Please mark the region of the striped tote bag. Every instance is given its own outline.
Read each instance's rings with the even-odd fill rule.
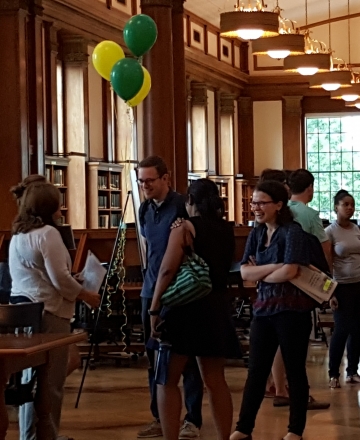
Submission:
[[[181,306],[202,298],[210,293],[212,289],[212,285],[209,274],[209,268],[206,262],[196,254],[193,252],[191,256],[188,256],[186,261],[182,263],[175,277],[162,296],[161,300],[163,305],[170,307]]]

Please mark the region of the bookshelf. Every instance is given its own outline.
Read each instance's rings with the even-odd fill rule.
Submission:
[[[102,162],[88,162],[88,202],[89,206],[88,215],[88,227],[92,229],[105,229],[118,227],[122,216],[121,195],[121,173],[124,166],[117,164],[113,164]]]
[[[67,179],[67,175],[69,160],[68,158],[47,156],[45,158],[45,175],[47,180],[58,188],[60,192],[60,197],[61,213],[60,224],[66,224],[69,222],[68,215],[68,206],[67,202],[68,192]]]
[[[208,176],[209,179],[215,182],[219,190],[219,194],[223,201],[225,206],[225,214],[224,218],[229,221],[234,221],[234,180],[233,176]]]
[[[248,225],[248,221],[254,221],[255,219],[254,215],[250,208],[250,203],[252,198],[252,194],[257,181],[256,179],[249,180],[241,179],[236,179],[235,183],[236,201],[237,210],[236,211],[236,216],[235,220],[236,224],[240,224],[246,226]]]

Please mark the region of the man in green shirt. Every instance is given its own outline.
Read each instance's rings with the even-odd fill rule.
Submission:
[[[306,205],[313,199],[314,189],[314,176],[307,169],[298,169],[290,174],[289,181],[288,183],[291,191],[291,198],[289,202],[289,206],[295,221],[299,223],[305,231],[314,235],[318,238],[322,246],[330,268],[332,267],[331,258],[331,245],[326,235],[318,212]]]

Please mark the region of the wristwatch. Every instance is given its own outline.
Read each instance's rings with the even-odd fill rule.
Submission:
[[[150,310],[149,308],[148,313],[150,316],[159,316],[160,314],[160,310]]]

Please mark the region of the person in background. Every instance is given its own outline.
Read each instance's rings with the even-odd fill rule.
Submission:
[[[298,169],[290,174],[288,182],[291,194],[289,206],[295,221],[299,223],[302,226],[303,230],[316,236],[319,240],[323,248],[325,256],[328,262],[330,268],[332,267],[331,248],[330,242],[324,230],[324,228],[318,212],[306,205],[312,201],[314,192],[314,176],[307,169]]]
[[[14,186],[10,188],[10,191],[13,195],[16,200],[18,207],[21,203],[21,199],[25,191],[28,187],[30,185],[34,183],[46,183],[47,181],[46,177],[42,175],[37,174],[34,174],[27,176],[24,180],[17,185]]]
[[[185,198],[170,188],[168,169],[163,159],[157,156],[151,156],[140,162],[138,169],[138,182],[146,199],[140,206],[139,214],[142,236],[146,239],[147,255],[147,266],[141,295],[142,307],[142,318],[144,330],[145,343],[147,346],[151,333],[150,317],[148,312],[150,308],[159,271],[167,246],[173,222],[178,218],[187,217],[185,206]],[[184,399],[187,410],[183,425],[180,430],[179,439],[198,438],[202,422],[202,416],[203,382],[195,358],[191,358],[183,372]],[[163,435],[158,409],[157,400],[156,384],[154,379],[155,373],[155,347],[148,346],[146,350],[149,362],[148,376],[151,399],[150,407],[154,420],[149,426],[138,432],[138,438],[145,438],[158,437]]]
[[[315,302],[289,281],[298,274],[299,265],[310,265],[310,248],[304,232],[300,226],[294,222],[288,206],[288,193],[283,184],[275,181],[265,181],[256,186],[253,195],[251,205],[258,226],[253,229],[248,238],[241,266],[242,279],[258,282],[257,298],[253,305],[254,318],[251,323],[249,365],[248,375],[244,390],[241,408],[235,432],[231,435],[230,440],[251,440],[257,414],[264,396],[265,387],[279,344],[283,356],[289,385],[290,403],[290,418],[286,440],[301,440],[305,426],[309,393],[306,366],[307,349],[312,323],[310,315]]]
[[[177,440],[181,408],[181,395],[177,384],[189,358],[196,357],[208,394],[218,440],[228,440],[231,432],[233,410],[230,392],[226,383],[224,374],[225,358],[240,357],[241,353],[235,330],[232,323],[226,299],[228,273],[230,268],[235,247],[235,240],[232,226],[224,220],[224,206],[215,183],[208,179],[198,179],[189,186],[186,207],[189,217],[171,232],[166,252],[161,265],[150,309],[152,333],[154,337],[158,337],[157,325],[163,318],[166,339],[171,345],[171,351],[166,384],[158,386],[158,402],[163,433],[166,440]],[[182,306],[167,308],[160,319],[161,297],[176,275],[189,247],[194,249],[195,253],[206,262],[209,267],[212,290],[207,296]]]
[[[60,194],[58,189],[50,183],[34,182],[23,191],[19,208],[19,213],[13,222],[12,233],[9,250],[9,264],[12,283],[10,302],[14,304],[22,302],[44,302],[44,310],[42,322],[42,333],[70,333],[70,320],[75,313],[75,300],[83,300],[96,309],[100,303],[100,295],[96,292],[86,291],[71,275],[71,261],[70,256],[56,228],[56,222],[60,215]],[[49,372],[49,393],[52,405],[51,414],[54,425],[55,433],[59,431],[63,391],[67,371],[68,357],[68,350],[66,346],[52,351]],[[28,403],[20,406],[20,440],[32,440],[36,439],[33,403]]]
[[[344,190],[339,190],[334,198],[334,206],[337,218],[325,231],[332,247],[333,259],[333,275],[338,284],[333,298],[329,301],[334,313],[335,328],[331,338],[329,354],[329,388],[340,388],[340,365],[347,340],[347,357],[348,361],[346,383],[360,383],[360,377],[357,372],[360,354],[360,234],[359,227],[350,221],[355,211],[355,201],[353,196]]]

